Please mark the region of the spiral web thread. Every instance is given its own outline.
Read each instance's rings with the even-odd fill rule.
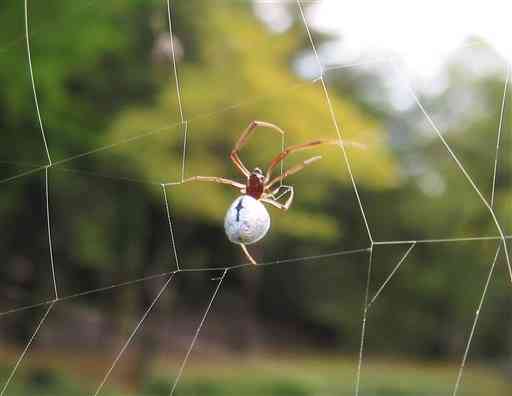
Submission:
[[[25,36],[28,63],[35,110],[48,163],[0,180],[0,184],[6,184],[32,174],[44,171],[44,189],[48,244],[50,259],[54,298],[49,300],[0,312],[0,319],[11,314],[36,308],[46,307],[45,311],[13,367],[5,383],[0,388],[0,396],[4,396],[45,322],[57,304],[80,297],[123,287],[127,287],[153,279],[167,279],[119,350],[92,396],[100,395],[116,366],[177,274],[189,272],[222,272],[221,276],[213,280],[217,282],[174,380],[169,388],[170,396],[174,394],[203,327],[226,278],[230,271],[253,265],[248,263],[221,267],[199,268],[180,268],[179,255],[175,241],[175,231],[172,219],[172,213],[167,195],[167,187],[183,183],[185,176],[185,169],[189,123],[200,118],[211,117],[220,113],[248,105],[263,98],[253,98],[210,113],[198,114],[186,119],[185,114],[174,43],[172,0],[163,0],[166,8],[171,46],[170,75],[176,88],[179,122],[141,133],[114,143],[53,162],[51,156],[51,144],[47,139],[37,93],[30,46],[30,19],[29,0],[24,0]],[[177,269],[70,295],[61,295],[59,291],[52,244],[51,215],[51,204],[48,191],[50,170],[57,169],[61,171],[89,174],[110,179],[119,179],[137,183],[146,183],[162,186],[163,213],[169,225],[170,254]],[[480,315],[499,255],[503,251],[511,280],[512,272],[508,248],[508,244],[512,236],[505,234],[494,209],[494,196],[502,135],[504,112],[510,83],[510,67],[508,67],[501,102],[492,180],[492,190],[490,200],[486,199],[468,172],[447,142],[418,97],[411,84],[407,87],[417,106],[466,180],[489,212],[495,224],[498,235],[492,236],[414,240],[396,240],[380,241],[374,240],[367,217],[364,203],[360,196],[356,179],[353,173],[349,155],[342,142],[340,146],[341,154],[349,174],[351,183],[361,216],[368,236],[369,244],[366,248],[340,251],[324,254],[271,261],[258,264],[261,268],[281,264],[323,259],[347,255],[368,254],[368,264],[362,312],[360,346],[354,384],[354,395],[359,396],[364,360],[367,318],[371,307],[418,244],[432,244],[495,240],[498,245],[484,284],[453,389],[453,396],[457,395],[463,378],[463,374]],[[130,179],[66,168],[62,166],[75,160],[161,133],[169,132],[177,127],[183,131],[183,139],[181,169],[177,181],[170,182]],[[298,84],[292,90],[307,84],[320,84],[332,123],[341,142],[344,134],[342,124],[337,120],[344,115],[336,115],[325,79],[325,72],[386,61],[393,63],[395,59],[391,57],[352,64],[323,66],[303,6],[307,1],[296,0],[296,5],[319,70],[319,75],[310,82]],[[374,248],[380,245],[407,245],[408,248],[372,297],[370,293]],[[83,3],[83,7],[89,7],[94,1]],[[281,144],[284,149],[284,136]]]

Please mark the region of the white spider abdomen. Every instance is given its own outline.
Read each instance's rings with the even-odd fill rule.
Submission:
[[[242,195],[235,200],[227,211],[224,224],[225,231],[230,241],[234,243],[247,245],[255,243],[264,237],[270,228],[270,217],[266,208],[261,202],[248,195]]]

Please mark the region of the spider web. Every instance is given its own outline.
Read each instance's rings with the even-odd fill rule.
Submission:
[[[168,19],[169,35],[171,46],[170,75],[176,89],[178,122],[148,130],[104,146],[53,161],[38,97],[31,50],[30,1],[24,0],[26,53],[35,110],[47,163],[4,178],[0,181],[0,185],[6,185],[34,175],[43,177],[43,207],[51,274],[51,289],[53,296],[47,300],[1,312],[0,318],[29,311],[40,313],[39,319],[34,321],[34,329],[0,390],[0,396],[5,395],[44,325],[57,307],[75,299],[108,292],[123,287],[138,287],[149,281],[156,293],[137,322],[131,328],[95,389],[93,396],[100,395],[111,378],[114,371],[158,307],[162,295],[168,291],[178,275],[211,272],[214,284],[210,291],[209,298],[197,324],[191,332],[192,337],[177,370],[177,375],[169,385],[169,395],[174,394],[186,369],[202,330],[227,278],[233,271],[249,267],[250,263],[204,268],[187,267],[180,263],[180,254],[177,241],[177,232],[168,189],[182,186],[186,173],[187,156],[191,142],[190,124],[244,106],[249,106],[256,101],[266,98],[253,98],[244,102],[239,102],[226,108],[187,117],[186,104],[182,94],[173,28],[173,10],[171,0],[165,2]],[[59,283],[52,234],[52,219],[56,214],[51,211],[51,173],[58,170],[87,175],[87,170],[66,168],[67,164],[79,159],[94,155],[156,135],[178,130],[182,137],[182,152],[181,165],[176,180],[152,181],[94,173],[90,174],[111,180],[120,179],[137,183],[148,183],[161,187],[162,216],[169,228],[169,254],[175,266],[171,270],[89,290],[66,294]],[[271,266],[341,257],[349,255],[367,255],[367,266],[362,310],[359,350],[354,381],[354,395],[360,395],[364,368],[369,314],[380,297],[407,264],[407,259],[422,245],[440,245],[489,241],[495,241],[497,245],[494,255],[489,260],[489,267],[482,285],[482,290],[468,334],[458,373],[453,386],[453,396],[458,394],[471,347],[477,330],[481,312],[500,255],[504,257],[509,277],[512,282],[512,271],[508,245],[512,237],[505,234],[501,221],[495,210],[495,190],[503,131],[504,113],[509,92],[510,66],[507,71],[500,102],[499,127],[496,136],[495,153],[492,168],[492,185],[490,197],[486,197],[450,144],[409,81],[405,84],[409,93],[428,126],[443,146],[447,155],[460,172],[460,176],[467,184],[491,217],[496,230],[496,235],[402,240],[378,240],[372,228],[368,211],[360,190],[350,153],[344,145],[340,145],[341,160],[347,171],[354,195],[354,200],[368,239],[368,246],[308,256],[281,259],[261,262],[258,266],[263,270]],[[291,88],[291,93],[305,85],[314,85],[320,89],[325,100],[325,109],[340,142],[344,140],[343,114],[336,115],[326,77],[328,73],[378,62],[388,62],[398,75],[404,75],[396,59],[390,58],[340,65],[325,65],[322,61],[304,9],[304,2],[297,0],[296,6],[317,65],[318,75],[310,81]],[[375,284],[374,274],[378,248],[393,247],[401,249],[394,266]],[[93,2],[82,5],[88,8]],[[283,137],[281,148],[286,145]]]

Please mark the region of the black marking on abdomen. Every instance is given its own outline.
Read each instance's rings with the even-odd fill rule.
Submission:
[[[243,198],[241,198],[238,203],[236,207],[234,208],[237,210],[236,221],[239,222],[240,220],[240,212],[244,207],[243,205],[242,207]]]

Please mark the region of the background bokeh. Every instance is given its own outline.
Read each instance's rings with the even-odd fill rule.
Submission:
[[[227,156],[241,132],[255,118],[274,123],[286,130],[286,146],[320,138],[338,138],[334,120],[345,138],[366,146],[346,150],[374,244],[369,295],[374,296],[414,241],[418,241],[370,307],[366,321],[360,387],[360,396],[451,395],[476,311],[500,241],[491,214],[465,178],[415,102],[414,91],[486,199],[490,200],[506,235],[512,222],[512,146],[510,97],[503,98],[508,62],[492,43],[476,36],[464,38],[448,53],[436,53],[435,46],[424,51],[425,58],[436,59],[435,73],[416,75],[406,55],[369,49],[344,51],[344,38],[321,22],[334,19],[315,2],[304,1],[304,11],[324,69],[324,81],[331,98],[332,114],[320,79],[320,70],[295,1],[187,0],[170,2],[180,97],[175,85],[166,1],[157,0],[28,1],[28,16],[32,66],[42,123],[53,165],[49,168],[34,99],[28,61],[23,0],[8,0],[1,6],[0,23],[0,369],[0,395],[94,395],[117,354],[159,292],[164,291],[100,391],[104,395],[168,395],[222,275],[220,268],[246,263],[238,247],[226,240],[222,218],[238,191],[223,186],[198,183],[174,184],[184,177],[206,174],[240,179]],[[295,187],[296,202],[286,214],[271,207],[272,227],[268,237],[250,249],[263,267],[242,266],[227,272],[175,391],[177,395],[353,395],[360,349],[370,241],[342,151],[328,146],[290,156],[285,168],[319,153],[324,159],[286,181]],[[458,395],[509,395],[512,390],[512,343],[511,286],[502,245],[496,260]],[[268,129],[255,134],[241,154],[249,167],[264,166],[283,148],[280,137]],[[24,354],[27,345],[55,296],[52,261],[59,298]],[[173,229],[171,240],[162,183],[165,187]],[[174,275],[166,289],[162,288],[178,265],[185,270]],[[367,24],[366,31],[378,36],[379,30]],[[493,173],[497,152],[496,182],[493,194]],[[187,124],[182,125],[178,98]],[[498,129],[502,138],[496,150]]]

